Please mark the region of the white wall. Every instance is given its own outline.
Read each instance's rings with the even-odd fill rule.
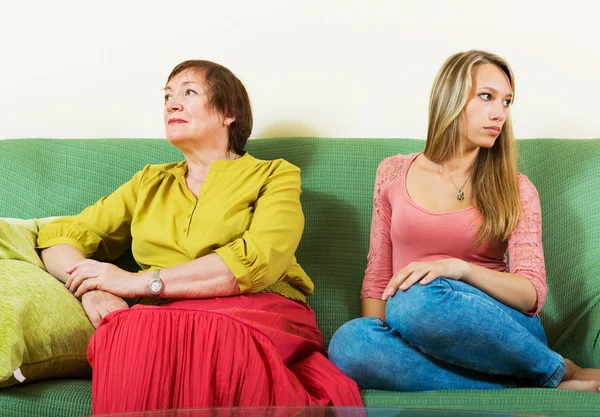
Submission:
[[[77,0],[24,1],[0,0],[0,139],[27,137],[163,137],[161,90],[172,67],[185,59],[209,59],[226,65],[244,81],[253,102],[255,126],[252,136],[401,137],[425,138],[426,132],[427,104],[433,77],[445,59],[454,52],[475,48],[490,50],[509,60],[516,75],[516,102],[512,110],[516,134],[518,138],[539,137],[585,138],[600,137],[600,28],[600,2],[523,0],[484,1],[316,0],[293,1],[281,0],[214,1],[184,0],[157,3],[146,0],[95,1]]]

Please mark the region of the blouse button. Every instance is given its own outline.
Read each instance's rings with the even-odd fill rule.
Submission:
[[[187,227],[183,229],[183,232],[187,232]]]

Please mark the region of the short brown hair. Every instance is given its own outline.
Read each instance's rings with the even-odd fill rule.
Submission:
[[[228,151],[241,155],[244,154],[244,147],[252,131],[253,121],[250,99],[242,82],[227,68],[219,64],[205,60],[188,60],[177,65],[168,76],[167,83],[175,76],[183,71],[190,70],[202,75],[207,91],[209,108],[226,117],[235,117],[235,121],[228,127]]]

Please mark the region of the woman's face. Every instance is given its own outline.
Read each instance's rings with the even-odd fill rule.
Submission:
[[[190,70],[185,70],[173,77],[167,84],[165,88],[165,100],[164,117],[166,136],[170,142],[174,142],[194,140],[225,138],[227,141],[227,127],[231,122],[218,113],[207,107],[208,99],[204,84],[203,77]]]
[[[479,147],[491,148],[499,135],[508,115],[512,97],[512,90],[508,78],[502,70],[493,64],[483,64],[475,67],[473,77],[473,90],[463,113],[464,119],[465,135],[463,143],[464,147],[463,151],[467,152]]]

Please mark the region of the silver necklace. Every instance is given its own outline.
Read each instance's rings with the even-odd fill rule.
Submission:
[[[472,171],[460,188],[456,186],[451,176],[445,168],[443,164],[440,164],[448,177],[450,181],[454,186],[457,189],[456,198],[458,202],[463,202],[465,198],[464,194],[463,189],[472,175]]]

